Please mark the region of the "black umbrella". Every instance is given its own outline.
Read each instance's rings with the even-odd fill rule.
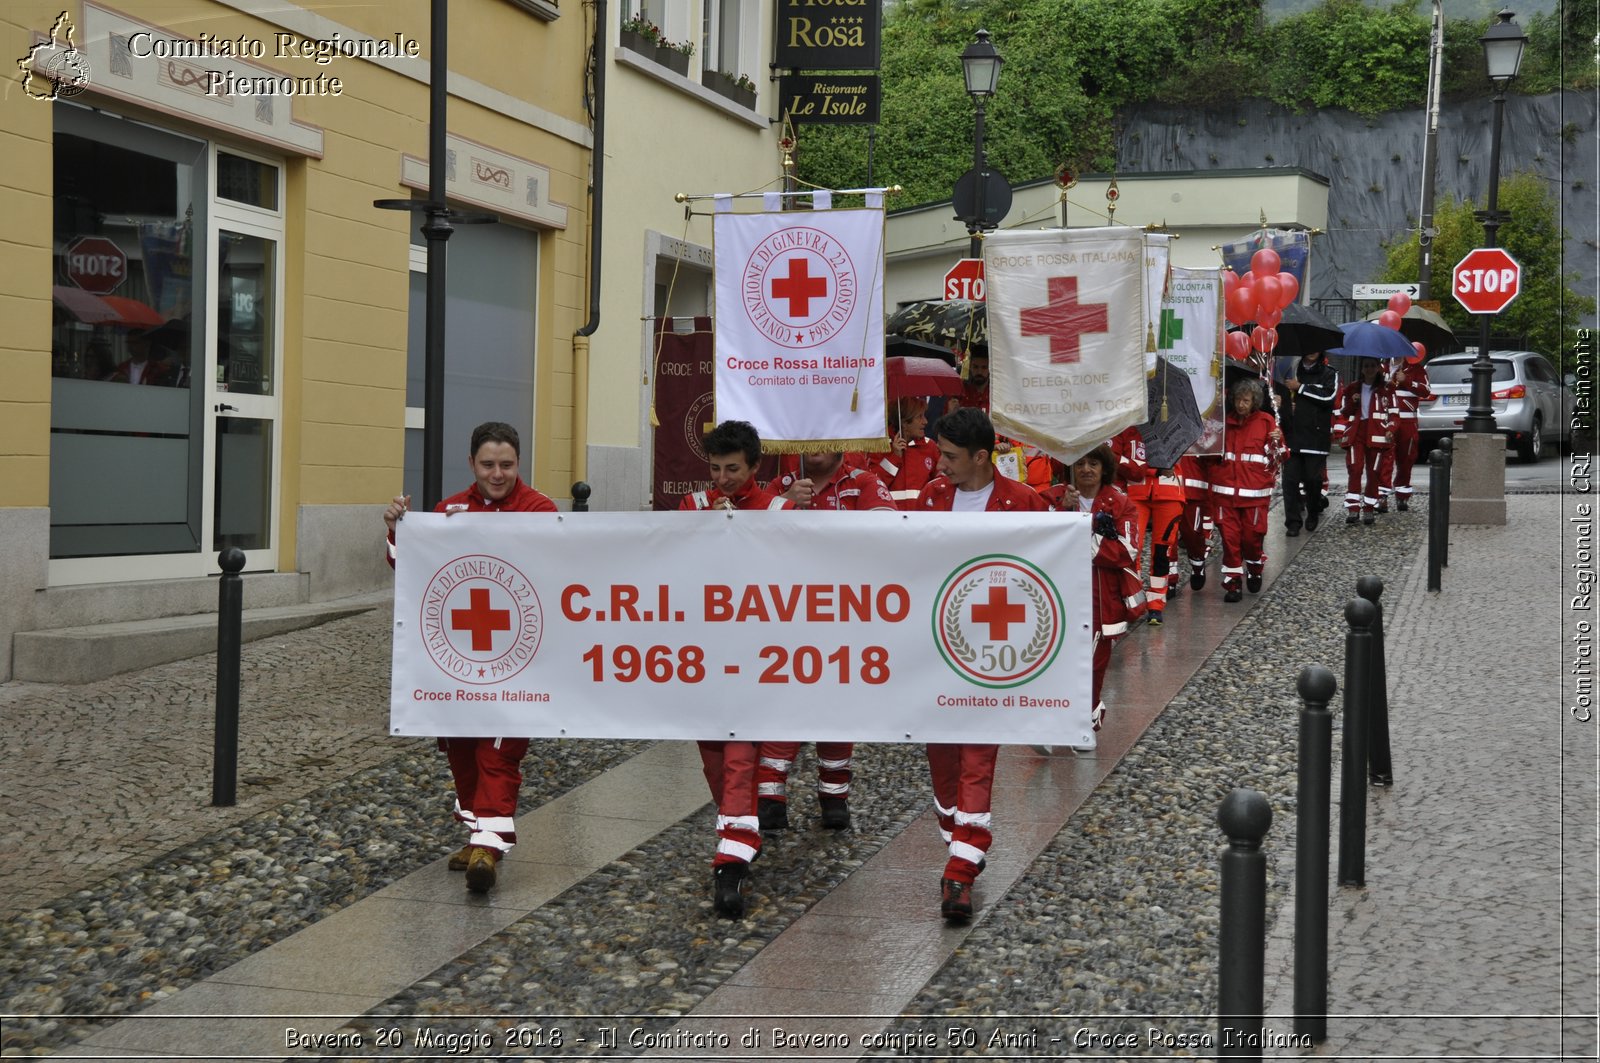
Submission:
[[[1148,409],[1152,420],[1138,426],[1145,446],[1145,459],[1151,467],[1169,470],[1201,436],[1204,425],[1188,374],[1174,367],[1163,357],[1158,356],[1156,372],[1148,380]]]
[[[938,344],[955,351],[967,351],[974,347],[987,347],[988,335],[985,303],[973,300],[928,300],[910,303],[898,309],[885,321],[885,333]]]
[[[1458,344],[1453,330],[1439,314],[1414,304],[1403,315],[1399,331],[1406,338],[1423,343],[1430,355],[1436,355],[1455,348]],[[1368,315],[1366,321],[1376,321],[1385,310],[1379,310]]]

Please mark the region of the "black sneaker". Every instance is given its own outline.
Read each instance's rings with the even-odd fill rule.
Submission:
[[[1300,527],[1295,525],[1286,526],[1285,533],[1286,537],[1298,537],[1300,534]]]
[[[1354,525],[1360,523],[1361,518],[1358,512],[1352,511],[1347,514],[1346,521],[1346,525]]]
[[[1361,522],[1365,525],[1370,526],[1376,524],[1376,514],[1368,510],[1361,518]]]
[[[1166,598],[1169,603],[1174,600],[1180,597],[1182,590],[1182,585],[1175,577],[1169,581],[1166,593]]]
[[[1242,592],[1238,588],[1226,590],[1223,600],[1229,603],[1233,603],[1241,601],[1243,596]]]
[[[1317,527],[1320,521],[1320,509],[1316,509],[1306,515],[1304,522],[1304,529],[1308,532],[1314,531]]]
[[[820,795],[819,800],[821,815],[821,822],[824,829],[833,830],[843,830],[851,828],[851,821],[848,800],[844,797],[829,795]]]
[[[941,916],[948,921],[957,922],[965,922],[971,918],[974,910],[971,895],[971,884],[944,877],[941,881]]]
[[[759,798],[758,803],[758,818],[760,829],[764,831],[776,831],[786,829],[789,825],[786,801],[779,800],[772,798]]]
[[[713,907],[717,915],[730,919],[740,919],[745,915],[746,899],[751,887],[750,865],[743,862],[732,862],[716,866],[713,870]]]
[[[1262,585],[1262,576],[1253,574],[1247,574],[1245,584],[1247,589],[1252,593],[1259,593]]]
[[[1147,618],[1147,624],[1151,626],[1163,626],[1163,620],[1161,612],[1150,612]]]
[[[1409,512],[1409,505],[1406,499],[1401,498],[1396,501],[1396,510],[1399,512]]]
[[[1191,590],[1196,591],[1202,590],[1206,583],[1207,574],[1202,570],[1191,574],[1189,582]]]

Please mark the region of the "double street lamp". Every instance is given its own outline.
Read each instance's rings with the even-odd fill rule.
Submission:
[[[1500,161],[1502,122],[1507,86],[1517,75],[1527,38],[1514,20],[1513,12],[1502,9],[1480,40],[1486,59],[1488,76],[1495,88],[1486,209],[1475,215],[1484,225],[1486,247],[1497,247],[1497,231],[1503,218],[1497,207]],[[1491,397],[1493,367],[1489,356],[1490,332],[1493,314],[1482,314],[1478,350],[1471,368],[1471,386],[1468,411],[1463,421],[1463,431],[1467,433],[1490,433],[1496,430]]]
[[[989,213],[998,209],[1002,214],[1009,209],[1010,189],[1002,177],[989,171],[985,150],[984,111],[986,97],[994,96],[1003,59],[990,40],[987,30],[978,29],[973,42],[966,47],[961,56],[967,93],[973,98],[976,110],[974,140],[974,162],[970,191],[962,188],[965,178],[957,184],[956,198],[959,202],[969,191],[971,207],[965,219],[971,239],[970,255],[975,259],[981,257],[981,233],[997,226],[986,217]],[[1004,189],[1004,208],[1000,203],[1000,195],[991,196],[989,186],[992,180]]]

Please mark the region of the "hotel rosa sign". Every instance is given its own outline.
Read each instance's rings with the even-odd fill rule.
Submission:
[[[777,0],[777,32],[776,65],[783,68],[818,70],[876,70],[880,65],[881,0]]]

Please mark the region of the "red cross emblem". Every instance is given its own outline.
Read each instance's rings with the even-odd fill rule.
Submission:
[[[1026,617],[1026,608],[1022,605],[1009,603],[1006,586],[990,586],[987,603],[972,605],[971,618],[975,624],[989,624],[989,640],[1000,642],[1007,641],[1009,625],[1013,623],[1022,623]]]
[[[1048,336],[1050,340],[1050,362],[1055,363],[1075,363],[1081,360],[1080,336],[1085,333],[1108,333],[1108,304],[1079,304],[1078,299],[1078,277],[1053,277],[1048,279],[1046,306],[1022,309],[1020,317],[1022,336]]]
[[[771,281],[771,295],[774,300],[787,300],[789,304],[788,314],[792,318],[806,318],[809,314],[809,303],[812,298],[824,298],[827,293],[827,282],[825,277],[810,277],[809,272],[809,260],[803,257],[788,259],[789,271],[787,277],[775,278]]]
[[[472,650],[480,652],[493,650],[493,632],[511,630],[511,615],[509,609],[490,609],[490,597],[488,588],[471,588],[469,592],[470,607],[466,609],[451,609],[451,629],[470,631],[472,638]]]

